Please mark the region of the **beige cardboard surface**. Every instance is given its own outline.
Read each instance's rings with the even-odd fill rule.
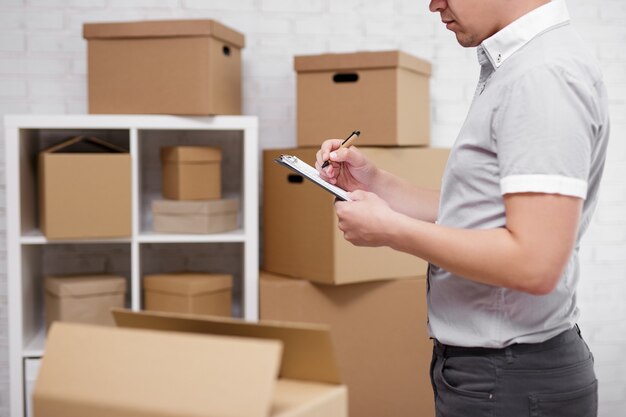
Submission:
[[[270,409],[276,377],[279,367],[281,345],[279,341],[247,339],[206,335],[195,335],[135,329],[105,328],[72,324],[56,323],[52,328],[47,340],[46,351],[34,392],[34,408],[36,417],[101,417],[114,415],[121,417],[143,417],[147,416],[180,417],[209,415],[237,417],[266,417]]]
[[[318,148],[266,150],[263,157],[264,182],[263,187],[263,245],[264,251],[263,268],[269,272],[331,284],[342,284],[422,275],[426,273],[427,263],[419,258],[387,248],[357,247],[346,241],[337,226],[337,220],[334,210],[332,195],[272,161],[281,154],[292,154],[313,165]],[[418,186],[438,189],[450,149],[409,147],[403,148],[385,148],[359,147],[362,151],[380,167],[397,175]]]
[[[348,416],[348,399],[347,390],[345,386],[330,385],[296,381],[295,380],[277,380],[270,416],[275,417],[323,417]]]
[[[176,146],[161,148],[162,176],[162,193],[165,198],[176,200],[205,200],[221,198],[221,149],[212,147]]]
[[[428,145],[430,140],[430,116],[429,79],[431,67],[429,63],[399,51],[363,52],[349,54],[326,54],[315,56],[295,56],[294,67],[297,72],[297,138],[299,146],[318,146],[323,140],[331,138],[342,138],[355,129],[362,132],[358,142],[363,146],[405,146]]]
[[[52,276],[44,278],[46,323],[48,328],[55,321],[83,323],[112,326],[114,325],[111,309],[124,307],[126,288],[126,281],[124,277],[100,275],[92,276]]]
[[[432,343],[427,335],[426,282],[425,277],[338,286],[319,285],[305,280],[291,279],[262,272],[260,282],[260,320],[272,320],[329,324],[342,377],[349,390],[350,415],[354,417],[373,417],[388,416],[401,417],[434,416],[433,394],[429,378],[429,366],[432,350]]]
[[[241,114],[241,49],[244,44],[244,35],[214,21],[206,20],[165,21],[85,24],[83,28],[83,35],[88,41],[88,85],[90,113],[119,114],[175,114],[188,115]]]
[[[182,233],[199,234],[223,232],[233,230],[238,228],[239,199],[222,199],[198,201],[156,200],[152,202],[153,226],[155,232],[164,233]]]
[[[39,207],[40,226],[47,239],[70,239],[128,237],[131,233],[131,156],[127,153],[121,153],[119,148],[97,139],[80,137],[74,138],[43,151],[39,155]],[[80,140],[90,144],[101,153],[74,153],[66,152]]]
[[[222,274],[179,273],[174,274],[148,275],[143,278],[144,298],[145,310],[181,313],[227,316],[232,316],[232,275]]]
[[[283,353],[280,371],[280,377],[287,379],[335,384],[342,383],[337,366],[329,331],[326,326],[289,323],[279,323],[264,321],[255,324],[233,319],[169,313],[147,312],[133,312],[129,310],[114,310],[113,314],[117,325],[121,327],[201,334],[206,334],[261,339],[280,340],[283,345]]]

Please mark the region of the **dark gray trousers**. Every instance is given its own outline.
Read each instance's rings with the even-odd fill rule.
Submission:
[[[517,344],[501,349],[449,347],[435,341],[430,373],[434,392],[437,417],[597,417],[597,382],[593,367],[593,358],[577,326],[540,344]]]

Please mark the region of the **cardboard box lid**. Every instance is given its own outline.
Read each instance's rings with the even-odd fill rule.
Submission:
[[[429,62],[400,51],[396,50],[394,51],[370,52],[342,53],[333,53],[317,55],[294,56],[294,69],[299,72],[339,71],[346,70],[393,68],[398,67],[429,76],[432,71],[432,67]]]
[[[142,38],[187,37],[210,36],[216,38],[240,48],[245,47],[245,38],[243,34],[224,25],[214,20],[206,19],[199,19],[195,20],[165,20],[101,23],[88,23],[83,25],[83,37],[88,40],[95,39],[119,39]]]
[[[185,215],[215,215],[225,213],[237,212],[239,208],[239,198],[227,198],[221,199],[198,201],[170,200],[156,200],[152,202],[152,210],[154,214]]]
[[[109,275],[82,275],[80,276],[51,276],[45,277],[44,282],[45,290],[50,293],[59,297],[74,296],[84,296],[104,294],[124,293],[126,290],[126,280],[124,277]]]
[[[329,327],[322,325],[268,322],[251,323],[231,318],[146,311],[134,312],[124,309],[112,309],[113,315],[118,326],[123,327],[148,329],[168,331],[241,337],[260,339],[280,340],[283,344],[283,348],[280,375],[283,378],[334,384],[340,384],[341,380],[332,344]]]
[[[76,136],[48,148],[40,152],[40,154],[50,154],[69,150],[76,145],[82,144],[89,145],[91,149],[89,151],[95,150],[113,153],[128,153],[128,151],[118,146],[93,136]],[[83,146],[83,152],[85,149]]]
[[[172,274],[162,274],[146,275],[143,280],[143,286],[145,290],[149,290],[179,295],[187,295],[187,296],[220,291],[232,288],[232,283],[233,279],[232,275],[224,274],[196,273],[174,273]]]
[[[218,162],[222,160],[222,153],[220,148],[205,146],[175,146],[171,147],[162,147],[160,151],[161,159],[162,163],[168,163],[172,162],[177,163],[183,162],[184,163],[195,163]]]
[[[42,365],[34,393],[35,415],[50,415],[103,417],[117,414],[129,417],[159,416],[168,417],[226,416],[231,417],[266,417],[269,412],[280,361],[281,343],[276,340],[259,340],[220,336],[171,333],[140,329],[111,328],[64,323],[54,323],[48,336]]]

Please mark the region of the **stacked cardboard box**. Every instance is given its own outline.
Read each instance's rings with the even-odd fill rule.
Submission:
[[[428,147],[430,137],[429,88],[430,64],[398,51],[296,57],[298,100],[298,148],[264,151],[263,226],[264,261],[260,287],[260,314],[262,319],[329,324],[338,355],[339,367],[350,394],[350,414],[355,417],[434,415],[434,408],[428,370],[433,347],[427,335],[426,286],[427,262],[410,255],[383,248],[356,247],[344,240],[342,232],[338,230],[332,195],[272,161],[282,154],[294,155],[313,166],[320,145],[326,138],[341,138],[357,128],[363,133],[354,145],[379,167],[399,176],[420,187],[439,189],[449,150]]]
[[[195,20],[147,21],[115,23],[93,23],[83,25],[83,36],[88,42],[88,76],[89,112],[97,114],[163,114],[198,115],[241,114],[241,50],[245,45],[244,35],[213,20],[199,19]]]

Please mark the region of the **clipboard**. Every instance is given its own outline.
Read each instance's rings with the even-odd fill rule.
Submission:
[[[348,192],[339,187],[329,183],[323,179],[321,177],[316,169],[295,156],[289,155],[282,155],[278,158],[274,159],[275,162],[301,175],[329,192],[342,201],[351,201],[348,196]]]

